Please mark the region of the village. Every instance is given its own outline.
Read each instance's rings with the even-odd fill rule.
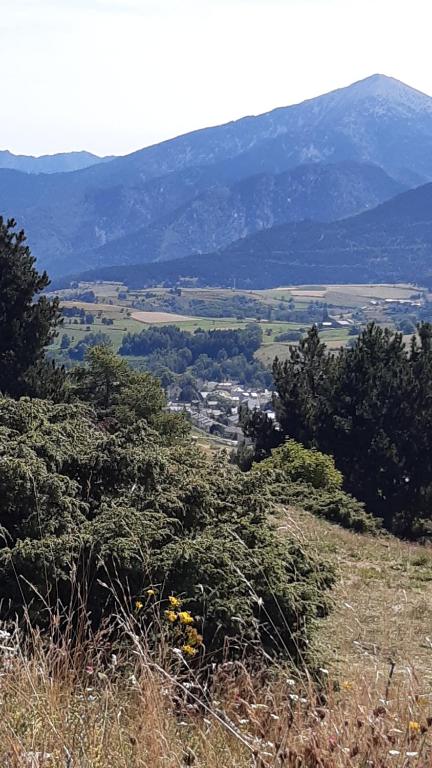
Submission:
[[[241,406],[246,406],[251,410],[255,409],[265,411],[271,420],[276,418],[272,405],[272,392],[267,389],[262,390],[258,389],[249,390],[235,382],[228,381],[222,382],[209,381],[202,385],[202,389],[197,390],[195,397],[189,401],[179,399],[178,394],[171,391],[167,409],[172,412],[185,413],[196,429],[222,439],[234,447],[243,440],[243,434],[239,422],[239,412]]]

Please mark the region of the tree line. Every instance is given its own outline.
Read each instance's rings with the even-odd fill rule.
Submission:
[[[407,346],[401,334],[371,323],[357,338],[351,347],[332,353],[320,339],[317,328],[313,327],[297,346],[291,346],[287,361],[275,360],[273,366],[277,427],[265,415],[245,411],[242,415],[243,429],[253,440],[256,461],[270,455],[271,450],[289,438],[332,455],[344,478],[344,489],[365,503],[367,510],[381,519],[386,528],[404,536],[424,536],[432,533],[432,326],[428,323],[421,323]]]
[[[191,354],[190,362],[194,363],[200,355],[206,355],[212,359],[222,359],[244,354],[247,360],[251,360],[254,354],[259,348],[262,342],[262,331],[259,326],[251,324],[244,329],[238,329],[208,330],[198,329],[193,333],[181,330],[173,325],[149,328],[137,333],[129,333],[124,336],[122,344],[119,350],[119,355],[130,356],[146,356],[155,352],[163,352],[183,350],[189,350]]]

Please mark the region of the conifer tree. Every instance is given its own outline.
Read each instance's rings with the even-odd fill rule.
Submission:
[[[59,304],[57,299],[50,300],[42,294],[49,284],[49,279],[46,272],[39,273],[35,266],[35,260],[26,244],[26,238],[23,231],[16,231],[16,222],[12,219],[5,221],[0,216],[0,392],[16,398],[24,394],[43,396],[48,389],[52,391],[53,375],[55,380],[56,389],[62,385],[62,373],[45,360],[45,348],[53,339],[60,320]]]
[[[430,535],[432,531],[432,325],[423,323],[407,348],[402,335],[372,323],[358,337],[352,347],[340,350],[338,354],[329,353],[320,339],[316,328],[312,328],[298,347],[292,347],[287,362],[274,361],[273,372],[276,390],[275,408],[282,438],[293,438],[308,447],[314,447],[333,456],[337,467],[344,475],[344,489],[366,503],[367,511],[381,518],[387,528],[402,535]],[[264,443],[269,446],[267,425],[256,421],[253,435],[256,461],[264,458],[265,452],[256,449]]]

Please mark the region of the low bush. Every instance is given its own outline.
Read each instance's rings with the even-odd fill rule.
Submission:
[[[190,655],[204,656],[204,648],[215,660],[224,655],[238,655],[259,647],[296,659],[307,655],[314,619],[326,611],[325,589],[332,583],[332,571],[293,540],[281,541],[267,520],[269,499],[259,474],[243,474],[223,457],[215,458],[180,440],[175,442],[142,419],[133,424],[120,423],[113,433],[112,422],[100,421],[93,407],[81,403],[54,405],[46,401],[0,399],[0,480],[2,545],[0,549],[0,573],[3,611],[21,614],[26,606],[33,620],[42,625],[50,605],[73,606],[79,595],[86,595],[86,604],[94,627],[118,610],[118,601],[139,611],[145,626],[147,605],[156,601],[163,627],[167,621],[180,628],[182,612],[193,617],[195,645],[187,649]],[[179,604],[170,605],[174,594],[183,602]]]
[[[301,482],[309,484],[318,489],[333,490],[341,488],[343,481],[342,474],[336,469],[333,458],[314,449],[307,449],[301,444],[293,440],[287,440],[284,444],[273,450],[270,457],[258,465],[260,473],[270,469],[277,469],[282,473],[285,479],[291,482]]]
[[[303,334],[301,331],[288,331],[278,334],[274,339],[279,342],[285,342],[289,341],[293,342],[298,341],[302,338]]]
[[[273,500],[278,503],[299,507],[317,516],[357,532],[377,533],[380,529],[380,521],[366,512],[363,504],[342,490],[343,476],[336,468],[333,458],[314,449],[308,449],[293,440],[288,440],[282,445],[272,450],[270,457],[253,465],[251,474],[258,476],[267,487]]]
[[[286,483],[280,473],[276,472],[272,478],[270,490],[272,496],[275,501],[300,508],[328,521],[359,533],[378,534],[381,529],[380,521],[366,511],[363,504],[348,494],[339,489],[327,490],[303,483]]]

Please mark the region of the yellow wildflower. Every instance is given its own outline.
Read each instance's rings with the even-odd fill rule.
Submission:
[[[156,595],[156,591],[153,589],[148,589],[146,593],[149,597],[155,596]]]
[[[343,681],[342,683],[342,687],[344,690],[349,691],[353,690],[354,685],[352,682],[348,681]]]
[[[192,624],[194,620],[189,611],[180,611],[178,615],[180,622],[187,625]]]
[[[181,605],[181,601],[180,599],[176,597],[171,595],[168,599],[170,604],[172,608],[179,608]]]
[[[195,648],[193,648],[190,644],[186,644],[182,646],[182,650],[184,654],[191,656],[197,655],[196,654],[197,652]]]
[[[410,721],[409,724],[409,729],[411,732],[418,733],[420,730],[420,724],[416,721]]]
[[[187,640],[189,645],[193,646],[197,645],[201,645],[201,644],[203,640],[202,634],[201,636],[196,629],[196,628],[188,626],[186,630],[187,634]]]
[[[165,615],[168,621],[172,623],[173,623],[177,620],[178,616],[178,615],[175,611],[171,610],[167,610],[166,612],[165,610]]]
[[[143,603],[141,601],[137,600],[135,603],[135,611],[138,612],[143,608]]]

